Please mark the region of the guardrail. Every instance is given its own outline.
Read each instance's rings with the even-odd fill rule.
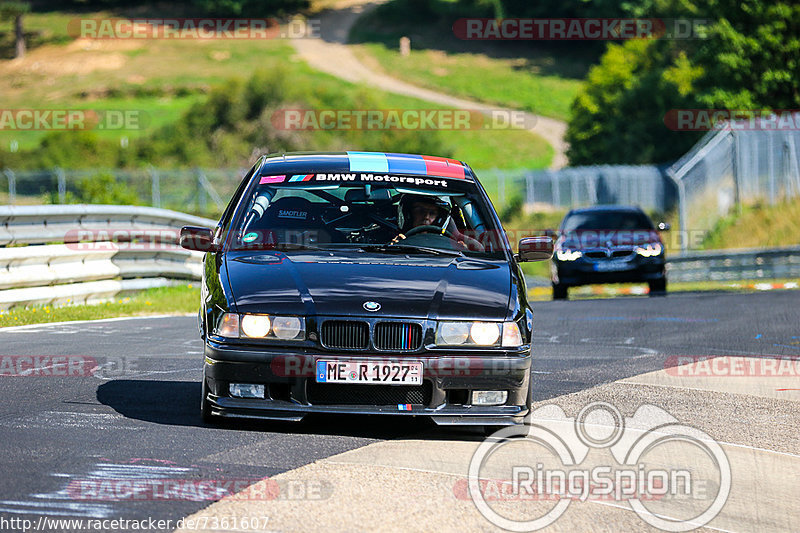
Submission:
[[[49,206],[0,206],[0,310],[19,305],[35,305],[92,302],[111,298],[119,293],[173,284],[178,279],[200,280],[202,273],[202,253],[185,250],[178,246],[179,230],[184,225],[215,227],[216,221],[159,208],[109,205],[53,205]],[[755,279],[800,278],[800,246],[752,250],[726,250],[691,252],[668,257],[667,266],[669,281],[729,281]]]
[[[185,250],[178,246],[179,230],[183,225],[216,226],[216,221],[158,208],[108,205],[53,205],[49,206],[0,206],[0,270],[0,310],[19,305],[35,305],[90,302],[108,299],[119,293],[173,284],[178,279],[201,279],[203,253]]]
[[[761,279],[800,278],[800,245],[789,247],[751,250],[718,250],[691,252],[668,257],[667,268],[669,282],[694,281],[727,281]]]

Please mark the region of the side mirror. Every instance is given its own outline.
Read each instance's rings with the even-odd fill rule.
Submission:
[[[657,226],[658,230],[661,231],[668,231],[671,229],[671,225],[669,223],[665,222],[660,222]]]
[[[545,236],[543,237],[530,237],[522,238],[519,243],[517,259],[522,262],[551,260],[554,250],[553,240],[549,237]]]
[[[204,227],[184,226],[180,232],[180,246],[186,249],[204,252],[215,251],[219,251],[219,246],[213,243],[213,230]]]

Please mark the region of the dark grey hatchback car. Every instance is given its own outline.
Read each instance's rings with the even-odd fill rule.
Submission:
[[[566,214],[559,228],[551,270],[551,279],[554,299],[567,299],[569,287],[591,284],[635,282],[648,282],[651,295],[662,295],[666,293],[666,278],[664,245],[659,233],[669,229],[669,224],[661,223],[656,226],[640,208],[627,206],[596,206],[572,210]]]

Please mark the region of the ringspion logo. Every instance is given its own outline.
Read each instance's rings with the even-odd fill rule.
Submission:
[[[644,404],[638,407],[632,417],[626,417],[614,406],[605,402],[593,402],[583,407],[576,417],[569,417],[556,405],[543,406],[532,413],[523,426],[512,426],[499,430],[479,445],[470,462],[467,480],[456,480],[453,489],[456,498],[471,499],[481,514],[496,527],[518,532],[535,531],[551,525],[562,516],[573,501],[592,501],[609,502],[632,509],[646,524],[665,531],[689,531],[708,524],[725,507],[731,487],[732,475],[729,461],[722,447],[703,431],[681,423],[666,411],[656,406]],[[554,502],[548,506],[530,506],[531,501]],[[496,501],[504,501],[506,506],[489,505]]]

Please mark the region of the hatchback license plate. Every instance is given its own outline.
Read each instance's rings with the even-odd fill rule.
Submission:
[[[323,383],[372,384],[413,385],[422,385],[423,366],[421,362],[351,361],[317,360],[316,365],[316,382]]]
[[[594,264],[595,271],[601,272],[618,271],[625,270],[629,268],[629,264],[626,262],[599,262]]]

